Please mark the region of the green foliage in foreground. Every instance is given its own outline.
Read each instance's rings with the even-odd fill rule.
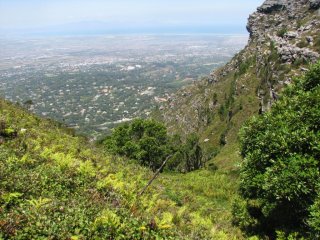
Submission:
[[[244,159],[242,164],[240,190],[242,198],[237,201],[234,206],[234,221],[250,234],[257,234],[266,235],[273,238],[286,239],[287,235],[292,239],[304,238],[320,239],[320,133],[320,63],[318,63],[304,76],[296,80],[295,84],[287,88],[277,103],[273,106],[271,111],[259,117],[255,117],[244,126],[241,131],[241,152]]]
[[[14,105],[0,99],[0,239],[162,239],[241,239],[241,231],[230,224],[231,212],[231,200],[236,192],[237,185],[234,178],[225,173],[221,173],[217,170],[213,172],[201,170],[186,174],[172,173],[162,173],[142,196],[138,195],[153,175],[150,170],[129,162],[121,158],[105,154],[104,149],[89,143],[84,139],[71,135],[56,122],[39,118]],[[188,147],[190,158],[196,148]],[[194,142],[190,141],[191,146],[195,146]]]
[[[188,231],[190,234],[187,239],[201,239],[230,240],[243,239],[241,232],[238,228],[232,225],[232,201],[236,198],[236,194],[238,187],[238,178],[229,173],[218,170],[212,171],[202,169],[184,174],[170,172],[166,172],[160,175],[158,181],[162,183],[165,187],[165,194],[180,207],[179,214],[175,221],[178,227]],[[194,225],[195,226],[201,231],[195,231]],[[186,214],[189,212],[189,216]]]
[[[122,159],[111,157],[88,143],[84,139],[70,135],[55,122],[38,118],[28,113],[24,110],[0,99],[0,239],[150,239],[163,238],[167,239],[178,238],[176,229],[172,220],[175,212],[175,207],[172,201],[161,199],[154,188],[150,187],[145,195],[139,197],[138,194],[147,182],[150,172],[136,165],[124,164]]]
[[[203,164],[202,150],[199,144],[199,138],[194,134],[189,135],[184,144],[178,135],[170,136],[167,134],[167,130],[164,124],[151,120],[136,119],[130,122],[115,128],[111,136],[107,137],[103,142],[108,151],[114,154],[118,154],[138,161],[141,165],[149,167],[154,171],[159,168],[167,156],[171,156],[166,169],[187,172],[199,169]]]

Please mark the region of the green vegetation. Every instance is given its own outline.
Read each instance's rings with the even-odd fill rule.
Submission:
[[[212,77],[206,77],[167,100],[168,109],[163,101],[158,109],[166,114],[167,125],[151,120],[136,119],[114,129],[112,135],[102,140],[99,145],[87,141],[84,137],[76,136],[74,130],[56,122],[39,118],[25,111],[40,105],[26,100],[21,108],[0,99],[0,239],[201,239],[227,240],[232,239],[320,239],[320,135],[319,130],[320,108],[320,63],[284,91],[276,103],[273,91],[280,92],[287,79],[303,70],[308,63],[301,58],[290,64],[283,64],[274,42],[268,46],[250,41],[249,45],[224,68],[219,69]],[[140,85],[142,79],[147,79],[148,84],[164,93],[163,84],[175,88],[185,84],[184,77],[190,82],[189,69],[182,69],[180,77],[175,73],[180,64],[167,62],[143,67],[149,71],[140,78],[139,68],[128,74],[124,71],[92,74],[98,85],[93,88],[83,72],[71,74],[78,79],[70,85],[71,89],[78,87],[75,100],[68,103],[66,114],[82,111],[88,125],[107,132],[123,115],[126,106],[130,108],[130,114],[146,109],[151,103],[145,100],[155,97],[140,93],[149,89]],[[48,89],[55,89],[51,94],[63,93],[53,107],[57,107],[67,90],[55,80],[67,80],[68,73],[58,76],[37,76],[37,82],[42,84],[46,78]],[[101,107],[91,111],[84,109],[87,102],[92,100]],[[105,107],[113,113],[111,121],[99,114]],[[238,131],[246,120],[259,112],[265,114],[249,120],[240,131],[241,144],[239,144]],[[156,179],[153,172],[161,166],[165,159],[169,161]],[[163,80],[152,83],[159,67]],[[319,49],[320,43],[318,36],[314,36],[314,49]],[[276,34],[283,37],[287,31],[284,27]],[[110,86],[105,86],[106,79],[110,79]],[[29,93],[21,87],[18,92]],[[100,71],[100,66],[95,66],[93,70]],[[308,43],[303,39],[301,47]],[[72,113],[69,119],[77,118]],[[271,111],[265,113],[273,103]],[[45,102],[50,104],[49,95]],[[153,183],[147,186],[151,178]]]
[[[316,36],[314,44],[314,46],[316,50],[316,51],[320,52],[320,36]]]
[[[256,234],[273,238],[286,239],[286,237],[293,239],[305,237],[312,239],[318,239],[320,235],[319,209],[320,189],[320,170],[319,166],[320,152],[320,130],[319,126],[320,112],[320,63],[318,63],[303,77],[297,79],[293,85],[287,88],[277,103],[272,107],[271,111],[259,117],[252,118],[241,130],[241,153],[244,158],[242,165],[240,190],[241,198],[234,202],[234,221],[250,235]]]
[[[231,201],[237,189],[237,179],[211,165],[212,171],[200,170],[185,174],[170,172],[162,173],[147,190],[143,195],[138,195],[153,175],[151,171],[125,159],[107,154],[101,147],[89,143],[83,138],[71,135],[70,130],[53,121],[38,118],[19,106],[0,100],[0,239],[80,239],[225,239],[242,238],[239,229],[231,225]],[[198,136],[191,135],[181,146],[181,152],[193,160],[198,152]],[[158,134],[162,132],[161,124],[149,121],[150,125],[160,126]],[[172,158],[173,163],[169,161],[167,167],[175,163]]]
[[[122,159],[109,156],[88,143],[83,138],[70,136],[67,130],[62,128],[55,122],[38,118],[28,113],[24,109],[0,100],[0,233],[0,239],[63,239],[121,239],[136,238],[134,239],[178,238],[172,219],[173,202],[162,198],[157,194],[158,190],[152,187],[142,196],[138,196],[139,191],[144,187],[150,174],[147,170],[132,164],[124,163]]]
[[[249,58],[244,62],[241,62],[239,66],[239,69],[235,76],[236,77],[240,76],[246,73],[247,73],[248,69],[253,66],[255,62],[256,56],[253,56]]]
[[[168,154],[169,150],[167,144],[167,135],[166,130],[164,126],[151,120],[146,120],[138,119],[129,124],[125,124],[114,129],[113,134],[104,141],[104,144],[109,151],[113,153],[123,155],[129,158],[137,160],[141,165],[150,167],[151,169],[155,170],[160,167],[161,164]]]
[[[300,48],[304,48],[308,46],[309,44],[307,40],[305,39],[301,40],[301,41],[297,43],[297,46]]]
[[[194,134],[187,136],[185,143],[182,142],[181,137],[177,135],[172,136],[168,136],[166,127],[161,123],[151,120],[136,119],[129,123],[124,124],[114,129],[112,135],[106,138],[103,142],[108,151],[114,154],[118,154],[137,161],[140,165],[149,167],[154,171],[158,169],[166,158],[170,157],[169,161],[167,165],[167,169],[172,170],[176,170],[186,172],[199,169],[203,164],[202,150],[199,144],[199,138]]]
[[[281,28],[278,32],[277,30],[277,33],[276,33],[278,37],[282,37],[283,38],[288,31],[289,30],[285,27]]]
[[[166,172],[162,174],[158,181],[165,187],[165,193],[170,200],[174,201],[177,205],[181,206],[179,216],[174,219],[179,229],[189,232],[189,239],[209,239],[220,240],[243,239],[241,232],[238,228],[232,225],[232,201],[236,198],[238,186],[238,181],[237,177],[229,172],[215,169],[211,171],[203,169],[184,174]],[[197,226],[199,231],[195,231],[194,226]],[[189,216],[186,214],[190,212]]]
[[[308,63],[305,59],[301,58],[298,58],[293,62],[293,66],[296,68],[301,67],[303,65],[307,65]]]

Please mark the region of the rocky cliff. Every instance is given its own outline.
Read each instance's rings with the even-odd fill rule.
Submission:
[[[253,115],[267,111],[278,96],[284,86],[291,83],[294,77],[307,70],[309,64],[317,61],[320,56],[320,0],[267,0],[249,17],[247,27],[250,37],[247,46],[223,67],[213,72],[207,77],[196,83],[181,90],[172,96],[168,104],[161,107],[159,114],[173,132],[185,133],[198,132],[203,140],[204,147],[209,152],[224,152],[224,148],[237,145],[237,133],[243,122]]]

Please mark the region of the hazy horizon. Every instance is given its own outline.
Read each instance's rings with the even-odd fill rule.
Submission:
[[[157,1],[138,0],[133,2],[128,0],[122,0],[115,2],[99,0],[73,0],[65,1],[59,0],[55,1],[45,0],[47,1],[33,0],[28,1],[16,0],[0,0],[0,34],[41,35],[110,34],[126,34],[139,33],[146,34],[169,33],[173,34],[194,33],[220,33],[224,34],[247,33],[245,28],[248,17],[264,0],[251,0],[244,2],[237,0],[231,0],[226,3],[215,0],[199,0],[195,1],[191,0],[184,1],[180,0],[170,1],[169,0]]]

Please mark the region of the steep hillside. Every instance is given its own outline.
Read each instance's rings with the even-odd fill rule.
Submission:
[[[186,87],[173,96],[168,104],[162,107],[158,113],[166,123],[171,132],[178,132],[182,133],[199,132],[206,152],[216,155],[214,163],[223,169],[237,169],[237,162],[239,158],[237,151],[237,133],[240,127],[250,116],[267,111],[277,98],[283,87],[291,83],[292,79],[306,70],[309,64],[315,62],[320,56],[320,17],[319,10],[320,2],[316,0],[267,0],[258,10],[249,17],[247,28],[250,34],[248,45],[225,66],[219,69],[206,78],[192,86]]]
[[[201,136],[201,142],[208,159],[207,168],[186,174],[163,172],[141,196],[141,191],[153,175],[151,171],[139,166],[130,160],[110,155],[101,148],[88,142],[60,124],[31,114],[21,107],[0,99],[0,239],[92,239],[244,239],[241,230],[232,224],[232,204],[238,197],[240,155],[238,148],[238,130],[249,117],[267,111],[277,99],[284,86],[289,85],[294,77],[307,70],[308,66],[319,59],[320,47],[320,31],[319,0],[268,0],[249,18],[248,27],[250,38],[247,47],[235,56],[229,63],[195,85],[184,88],[172,97],[169,103],[158,111],[158,115],[165,121],[171,134],[176,132],[184,134],[195,132]]]
[[[167,190],[179,189],[179,195],[182,205],[198,207],[203,213],[212,213],[210,219],[214,223],[211,231],[224,230],[226,239],[241,238],[237,229],[232,226],[232,202],[238,202],[237,191],[239,182],[239,171],[242,160],[240,155],[238,133],[240,128],[251,116],[261,114],[269,110],[285,86],[290,85],[295,77],[307,71],[310,63],[314,63],[320,58],[320,26],[319,1],[296,0],[286,1],[268,0],[253,14],[249,18],[247,28],[250,34],[250,38],[246,47],[240,52],[227,64],[202,80],[181,90],[172,96],[168,104],[161,107],[155,114],[166,123],[170,133],[188,134],[195,132],[199,134],[204,151],[209,161],[206,168],[210,171],[202,170],[182,176],[178,175],[168,174],[163,177],[163,182]],[[188,201],[190,195],[192,200]]]
[[[72,135],[69,130],[64,128],[58,123],[36,117],[18,106],[17,106],[0,99],[0,239],[28,239],[32,238],[37,239],[106,239],[149,238],[177,236],[178,234],[172,221],[174,209],[173,202],[155,193],[160,191],[151,187],[145,195],[139,196],[138,194],[151,176],[150,172],[136,165],[125,162],[121,159],[107,155],[101,150],[89,144],[86,140]]]
[[[153,175],[151,171],[141,167],[127,159],[109,155],[102,149],[73,134],[71,130],[54,121],[37,117],[19,106],[0,99],[0,239],[39,239],[229,239],[233,237],[241,238],[241,231],[231,225],[231,200],[236,190],[236,185],[232,183],[232,177],[225,174],[218,174],[208,171],[201,171],[188,174],[163,174],[140,196],[141,191]]]

